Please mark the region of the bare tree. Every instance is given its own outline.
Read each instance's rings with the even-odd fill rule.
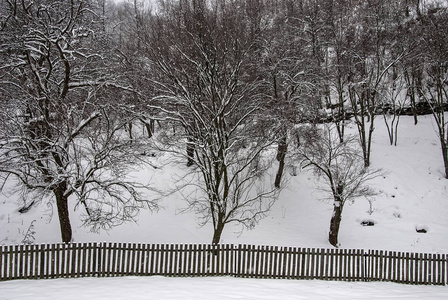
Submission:
[[[214,231],[212,242],[219,243],[225,224],[235,222],[251,227],[268,211],[275,199],[276,189],[267,184],[263,177],[271,162],[265,154],[276,140],[267,123],[263,119],[263,104],[260,100],[257,81],[247,70],[248,55],[254,42],[250,38],[242,10],[237,2],[212,1],[208,4],[204,1],[181,1],[177,3],[164,3],[164,13],[155,18],[148,43],[152,46],[148,55],[153,63],[152,67],[160,77],[154,79],[153,83],[158,93],[150,105],[159,109],[159,116],[163,116],[166,122],[172,123],[176,130],[166,130],[162,140],[164,149],[184,157],[190,166],[191,173],[186,178],[186,185],[196,189],[192,197],[186,196],[189,207],[200,215],[201,225],[211,221]],[[183,145],[187,145],[186,152]]]
[[[278,132],[277,153],[276,158],[278,162],[278,167],[274,183],[276,187],[280,187],[283,176],[289,144],[294,131],[294,125],[300,122],[319,122],[318,111],[322,107],[324,83],[321,67],[322,55],[322,45],[320,37],[320,32],[323,24],[319,18],[319,9],[316,1],[272,1],[264,5],[268,9],[265,13],[266,20],[259,38],[262,42],[262,49],[260,57],[257,56],[258,74],[263,77],[263,91],[269,111],[265,117]]]
[[[326,99],[326,105],[331,113],[331,118],[337,129],[340,141],[343,142],[344,138],[346,121],[350,116],[349,108],[350,104],[348,93],[350,64],[349,59],[350,57],[347,50],[352,42],[353,34],[351,25],[356,17],[356,15],[350,13],[353,8],[350,0],[336,0],[332,1],[327,1],[327,13],[325,16],[328,34],[326,38],[328,45],[326,49],[325,62],[325,68],[328,74],[328,81],[329,90]]]
[[[69,212],[69,199],[74,200],[85,209],[84,222],[95,229],[106,228],[134,218],[141,207],[153,207],[154,203],[145,200],[141,193],[146,188],[136,183],[125,180],[124,176],[129,167],[140,162],[137,155],[139,145],[131,145],[123,136],[123,128],[130,118],[122,111],[127,109],[120,101],[126,97],[129,89],[113,71],[115,61],[111,45],[103,31],[101,20],[97,19],[90,1],[77,0],[69,1],[37,1],[18,0],[0,2],[1,13],[8,17],[2,21],[0,55],[3,62],[1,67],[0,88],[2,105],[0,131],[0,173],[4,174],[3,180],[15,179],[22,188],[33,193],[33,197],[53,196],[56,202],[63,243],[73,240]]]
[[[422,92],[424,98],[431,108],[434,119],[436,123],[444,164],[445,177],[448,178],[448,123],[445,119],[445,112],[448,106],[448,38],[446,34],[448,18],[448,9],[445,7],[433,7],[426,15],[422,16],[422,24],[425,32],[422,42],[422,48],[425,61],[425,72],[426,76]]]
[[[373,132],[375,128],[374,124],[377,108],[379,105],[378,97],[380,88],[385,76],[390,69],[403,58],[405,51],[392,55],[389,49],[391,43],[391,39],[389,34],[392,30],[394,24],[390,22],[390,17],[393,12],[388,6],[391,3],[384,1],[360,1],[356,10],[358,14],[351,28],[353,37],[352,42],[348,44],[346,49],[349,53],[349,83],[348,92],[352,110],[357,127],[365,165],[367,168],[371,163],[370,158]]]
[[[364,166],[363,158],[359,150],[359,144],[355,136],[347,136],[341,143],[335,129],[327,126],[321,129],[314,127],[311,132],[303,135],[305,142],[299,152],[303,159],[301,164],[305,168],[311,168],[323,181],[322,189],[330,195],[333,201],[333,212],[330,223],[329,238],[329,243],[338,248],[339,243],[338,240],[339,229],[342,218],[343,209],[346,203],[350,201],[354,201],[360,197],[371,197],[377,194],[375,190],[365,184],[372,179],[381,175],[381,170],[370,169]]]
[[[402,76],[399,76],[396,72],[394,67],[393,69],[393,73],[391,76],[391,80],[389,84],[386,84],[380,93],[380,108],[382,112],[384,121],[387,129],[390,145],[397,145],[398,139],[398,127],[402,110],[404,106],[405,97],[403,97],[403,92],[405,89],[405,81]]]

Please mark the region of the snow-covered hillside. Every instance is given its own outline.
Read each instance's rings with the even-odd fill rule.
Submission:
[[[366,199],[358,199],[355,203],[346,205],[344,209],[339,238],[342,248],[382,249],[417,252],[427,252],[448,253],[447,233],[448,229],[448,180],[444,178],[441,151],[432,118],[432,116],[419,116],[419,124],[415,126],[411,117],[401,117],[400,121],[397,147],[390,146],[385,126],[382,117],[378,116],[376,120],[372,153],[372,167],[384,169],[385,175],[370,182],[380,193],[371,204]],[[252,230],[248,231],[236,226],[226,226],[221,243],[265,244],[270,245],[306,247],[331,247],[327,240],[332,207],[332,202],[317,199],[323,198],[322,192],[316,188],[317,181],[311,170],[298,170],[297,176],[289,176],[287,184],[269,215]],[[71,211],[74,238],[75,242],[94,241],[108,241],[154,243],[209,243],[212,238],[212,227],[207,225],[201,228],[197,224],[194,213],[182,214],[178,212],[186,206],[178,194],[174,194],[162,200],[160,212],[152,213],[145,211],[140,212],[138,223],[130,223],[122,225],[108,232],[92,233],[88,228],[82,227],[76,212]],[[0,196],[0,244],[16,244],[22,242],[31,224],[35,243],[52,243],[60,241],[59,226],[55,207],[44,203],[23,214],[19,213],[18,195],[10,195],[6,188]],[[154,186],[163,187],[172,182],[172,176],[180,170],[167,166],[160,169],[144,169],[136,173],[139,179]],[[372,221],[375,226],[361,226],[362,221]],[[349,124],[349,133],[355,133],[355,124]],[[427,233],[418,233],[416,229],[425,229]]]

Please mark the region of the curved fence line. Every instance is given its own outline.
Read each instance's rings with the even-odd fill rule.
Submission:
[[[351,249],[328,249],[222,244],[215,245],[205,244],[149,244],[127,243],[92,243],[22,245],[14,245],[0,246],[0,280],[89,277],[90,276],[100,277],[123,276],[131,275],[136,276],[226,276],[260,278],[310,279],[357,281],[387,281],[410,284],[424,284],[445,285],[447,281],[447,256],[443,254],[413,253],[405,252]]]

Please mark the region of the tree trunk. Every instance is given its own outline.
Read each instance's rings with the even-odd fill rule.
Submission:
[[[68,196],[65,194],[67,186],[67,182],[62,182],[54,188],[53,192],[56,198],[57,207],[61,233],[62,241],[63,243],[67,243],[71,242],[72,238],[72,231],[69,217],[68,202]]]
[[[410,101],[410,105],[412,110],[412,112],[414,119],[414,125],[417,125],[418,121],[418,115],[416,107],[416,94],[415,79],[414,75],[410,76],[407,71],[404,71],[404,76],[407,86],[407,90],[406,97],[408,97]]]
[[[131,143],[133,139],[132,129],[133,127],[132,122],[129,122],[128,125],[128,129],[127,127],[129,136]]]
[[[441,145],[442,155],[444,163],[445,177],[447,180],[448,178],[448,145],[444,138],[442,137],[440,137]]]
[[[275,187],[280,189],[280,185],[282,176],[284,170],[286,153],[287,151],[287,143],[286,136],[285,136],[279,141],[278,148],[277,156],[276,158],[279,162],[279,167],[276,175],[275,182]]]
[[[225,225],[222,221],[223,220],[218,220],[218,221],[215,228],[214,227],[214,232],[213,237],[212,244],[219,244],[223,230]]]
[[[140,120],[144,125],[146,129],[148,138],[151,138],[153,136],[155,129],[155,124],[154,120],[150,120],[149,122],[144,121],[146,120],[141,119]]]
[[[335,200],[333,208],[333,214],[330,223],[329,240],[330,244],[334,246],[334,247],[338,247],[338,235],[341,221],[342,217],[342,210],[343,206],[342,201],[338,198],[340,197],[335,197]]]
[[[187,166],[189,167],[193,165],[194,163],[194,145],[193,140],[189,137],[187,141],[186,147],[187,159]]]

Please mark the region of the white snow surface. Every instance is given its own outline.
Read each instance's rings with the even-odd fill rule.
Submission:
[[[148,299],[217,300],[240,299],[248,300],[279,299],[313,299],[325,300],[360,299],[364,300],[375,299],[446,299],[448,292],[448,288],[441,286],[418,286],[402,285],[393,283],[363,282],[346,282],[282,280],[255,279],[222,277],[198,278],[167,278],[154,276],[156,277],[92,278],[60,279],[28,281],[20,280],[0,283],[0,300],[13,300],[29,299],[38,300],[57,299],[72,300],[105,299],[109,300],[120,299]]]
[[[372,167],[385,170],[385,175],[374,180],[371,184],[380,192],[369,207],[368,200],[360,199],[345,206],[339,236],[341,248],[359,248],[413,252],[448,253],[448,180],[444,178],[443,162],[435,125],[431,116],[419,116],[419,124],[414,126],[412,117],[401,116],[398,135],[398,147],[390,146],[383,117],[377,116],[372,149]],[[95,278],[0,282],[0,299],[76,299],[81,297],[87,299],[229,299],[400,299],[448,299],[448,287],[414,286],[386,283],[361,283],[246,279],[228,278],[198,278],[126,277],[122,278]],[[297,176],[290,176],[290,168],[286,172],[287,182],[272,210],[254,229],[241,231],[241,227],[229,225],[225,227],[221,243],[326,248],[332,248],[327,239],[330,219],[332,212],[332,202],[328,200],[318,200],[324,196],[317,187],[318,181],[310,170],[297,170]],[[98,241],[150,243],[210,243],[212,236],[212,225],[199,227],[193,212],[179,213],[186,205],[179,194],[173,194],[160,201],[161,209],[157,212],[141,211],[137,223],[126,223],[107,232],[94,233],[82,226],[79,220],[80,208],[74,211],[73,199],[71,214],[74,242]],[[22,242],[29,226],[33,221],[35,243],[60,243],[60,236],[57,212],[54,205],[43,203],[24,214],[18,212],[20,195],[11,195],[6,187],[0,197],[0,244],[17,244]],[[146,168],[133,173],[142,182],[161,188],[173,183],[173,176],[183,173],[178,167],[168,165],[158,169]],[[355,124],[349,123],[348,133],[356,133]],[[374,226],[362,226],[361,221],[373,221]],[[156,165],[166,156],[153,158]],[[425,228],[428,233],[418,233],[415,229]]]

